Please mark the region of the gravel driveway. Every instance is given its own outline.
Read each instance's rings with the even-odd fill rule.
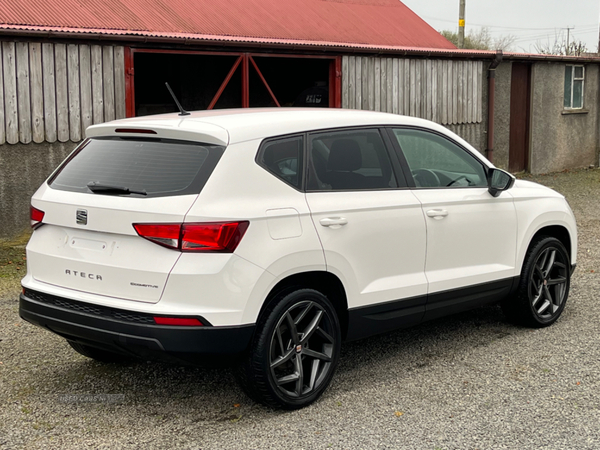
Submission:
[[[247,400],[228,370],[177,367],[145,362],[128,365],[103,365],[75,354],[62,339],[18,319],[18,271],[5,260],[19,258],[13,254],[0,259],[0,448],[119,448],[346,449],[401,448],[412,449],[599,449],[600,443],[600,311],[598,304],[600,260],[600,170],[588,170],[533,178],[565,194],[577,216],[580,235],[578,268],[572,282],[570,299],[562,318],[552,327],[539,330],[523,329],[506,323],[498,307],[488,307],[410,329],[343,345],[341,363],[330,388],[316,404],[296,412],[273,411]]]

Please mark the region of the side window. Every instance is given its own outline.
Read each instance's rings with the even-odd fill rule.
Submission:
[[[277,177],[298,189],[301,189],[302,179],[302,170],[303,136],[297,136],[271,140],[262,145],[258,158],[259,164]]]
[[[379,131],[375,130],[345,130],[311,134],[309,138],[309,163],[308,190],[370,190],[392,188],[399,187],[394,174],[387,150]]]
[[[582,109],[584,105],[583,104],[585,74],[585,70],[584,66],[576,65],[567,65],[565,68],[565,79],[564,102],[564,109]]]
[[[426,131],[407,129],[393,129],[394,134],[406,159],[417,188],[460,187],[487,187],[486,173],[481,162],[462,148],[443,137]]]

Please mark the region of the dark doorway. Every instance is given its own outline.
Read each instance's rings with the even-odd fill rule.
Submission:
[[[132,50],[131,54],[134,77],[130,77],[131,103],[133,111],[128,111],[128,115],[142,116],[176,111],[176,107],[165,86],[165,81],[169,83],[184,108],[191,111],[196,110],[249,107],[299,106],[326,107],[339,106],[336,77],[340,63],[336,57],[323,57],[237,53],[184,52],[158,50]]]
[[[165,85],[165,81],[169,83],[184,108],[191,111],[206,109],[237,58],[237,56],[180,54],[170,53],[155,53],[135,52],[134,57],[135,79],[134,87],[135,91],[135,115],[140,116],[178,111]],[[220,97],[219,108],[232,108],[241,107],[241,73],[234,74],[229,84]]]
[[[528,170],[530,130],[531,65],[522,63],[513,63],[512,67],[511,88],[510,113],[510,131],[509,154],[509,171],[514,173]]]
[[[317,107],[329,107],[329,79],[331,60],[323,59],[263,57],[253,56],[254,61],[282,107],[308,106]],[[250,68],[250,107],[275,106],[259,76],[258,71]]]

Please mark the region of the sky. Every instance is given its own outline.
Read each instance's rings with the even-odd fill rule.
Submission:
[[[566,39],[567,27],[573,28],[570,32],[571,38],[586,43],[589,51],[597,52],[599,39],[600,0],[466,0],[466,35],[471,30],[477,30],[482,26],[487,26],[493,36],[504,35],[514,35],[517,39],[512,49],[519,52],[536,53],[535,42],[552,45],[557,37]],[[459,0],[400,0],[437,30],[447,30],[458,31]]]

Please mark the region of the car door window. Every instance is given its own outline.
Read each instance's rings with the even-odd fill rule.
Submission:
[[[396,188],[398,185],[386,147],[378,129],[362,129],[326,132],[311,134],[309,138],[309,173],[307,186],[309,191],[362,190],[370,190]]]
[[[294,187],[300,189],[302,178],[301,174],[302,170],[303,136],[296,136],[270,140],[264,143],[258,156],[258,163],[274,175]]]
[[[393,132],[405,157],[417,188],[468,187],[487,187],[486,173],[482,163],[464,149],[444,137],[427,131],[411,129],[394,129]]]

